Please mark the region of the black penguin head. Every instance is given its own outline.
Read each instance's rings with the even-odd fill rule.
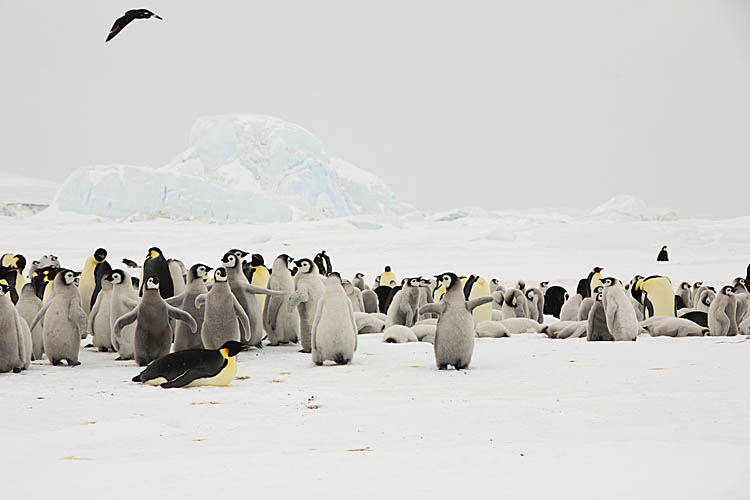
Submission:
[[[619,282],[620,281],[613,277],[606,277],[601,280],[604,287],[610,287],[615,285],[615,284]]]
[[[342,279],[339,273],[337,272],[332,272],[327,275],[326,280],[327,281],[331,281],[336,282],[342,285],[343,285]]]
[[[225,358],[234,357],[240,352],[244,349],[248,347],[248,345],[232,340],[226,342],[221,346],[219,350]]]
[[[147,259],[154,258],[156,258],[162,255],[163,255],[161,250],[157,247],[152,247],[148,250],[147,255]]]
[[[294,262],[293,258],[287,254],[280,254],[277,258],[277,260],[281,259],[282,262],[288,267]]]
[[[693,284],[694,289],[695,288],[700,288],[703,284],[703,282],[698,281]]]
[[[262,255],[258,254],[252,254],[251,256],[251,260],[250,262],[251,266],[264,266],[264,259]]]
[[[523,280],[518,280],[516,287],[517,288],[522,291],[525,291],[526,287],[525,281]]]
[[[604,268],[600,267],[596,266],[598,267],[594,267],[592,271],[593,274],[600,273],[603,269]]]
[[[19,270],[21,272],[25,269],[26,263],[26,259],[23,255],[17,254],[14,259],[15,264],[15,268]]]
[[[666,251],[667,250],[667,246],[666,245],[662,247],[662,251]]]
[[[202,279],[204,282],[208,280],[208,272],[213,269],[205,264],[198,263],[191,266],[189,271],[190,281],[197,279]]]
[[[217,282],[226,282],[227,280],[227,272],[225,268],[223,267],[219,267],[215,270],[214,275],[214,280]]]
[[[709,292],[706,292],[702,294],[700,301],[706,306],[710,306],[711,303],[713,299],[713,294]]]
[[[391,272],[391,267],[389,266],[385,266],[384,271],[385,272]]]
[[[236,254],[230,251],[225,253],[221,260],[222,263],[225,268],[233,268],[237,267],[240,261],[240,257]]]
[[[364,274],[362,273],[356,273],[355,276],[355,278],[359,278],[360,279],[364,277]]]
[[[420,276],[418,277],[413,278],[409,278],[406,280],[405,286],[415,287],[419,287],[421,285],[421,281],[422,277]]]
[[[721,289],[719,293],[723,295],[730,296],[730,297],[734,295],[735,293],[732,285],[726,285],[721,288]]]
[[[461,286],[460,281],[458,277],[455,273],[448,272],[444,273],[435,276],[438,281],[445,287],[446,292],[452,289],[452,287]]]
[[[300,274],[304,274],[311,273],[313,269],[314,265],[310,259],[306,258],[302,258],[295,261],[295,265],[296,265]]]
[[[688,290],[691,288],[690,284],[686,282],[682,282],[680,285],[680,288],[684,290]]]
[[[116,269],[111,271],[103,278],[115,284],[119,284],[125,282],[125,272],[120,269]]]
[[[146,280],[145,286],[146,290],[158,290],[159,288],[159,280],[157,276],[149,276]]]
[[[235,248],[231,249],[226,253],[231,253],[235,255],[237,258],[238,262],[241,262],[242,258],[243,258],[249,254],[248,252]]]
[[[107,251],[103,248],[99,248],[94,252],[93,256],[97,263],[103,263],[107,256]]]
[[[542,288],[547,288],[549,285],[549,281],[543,281],[539,283],[539,287]]]
[[[596,286],[594,290],[594,299],[597,301],[602,301],[603,290],[603,286]]]
[[[532,301],[535,299],[536,295],[536,294],[533,289],[529,289],[525,291],[525,295],[527,299],[527,300]]]

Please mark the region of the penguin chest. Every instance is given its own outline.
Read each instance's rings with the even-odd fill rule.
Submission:
[[[207,386],[227,386],[235,378],[237,371],[236,358],[227,358],[227,365],[217,374],[212,377],[197,379],[189,384],[188,387]]]

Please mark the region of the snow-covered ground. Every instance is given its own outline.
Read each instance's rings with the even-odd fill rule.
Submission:
[[[114,498],[191,498],[229,494],[244,497],[418,498],[499,497],[741,499],[750,496],[750,387],[750,344],[745,337],[680,339],[640,337],[636,343],[588,343],[584,340],[551,340],[539,335],[521,335],[508,339],[478,339],[472,364],[467,372],[437,372],[430,344],[382,344],[378,335],[361,336],[353,365],[317,367],[294,347],[269,348],[240,354],[238,378],[229,387],[168,390],[129,383],[139,370],[133,362],[114,362],[116,355],[83,351],[79,368],[51,367],[45,359],[20,375],[0,375],[3,497]],[[498,277],[504,282],[548,280],[571,287],[595,265],[627,281],[634,274],[668,274],[674,282],[700,280],[719,285],[744,274],[750,258],[750,216],[722,221],[696,220],[641,221],[626,215],[542,210],[499,212],[466,209],[431,215],[416,212],[403,217],[369,216],[274,224],[225,224],[169,220],[113,221],[50,211],[28,218],[2,218],[4,250],[23,254],[30,260],[52,251],[65,267],[80,268],[91,251],[104,245],[115,268],[123,256],[140,261],[150,246],[160,246],[167,257],[216,265],[224,251],[234,246],[265,255],[268,264],[280,252],[303,258],[325,248],[344,277],[363,271],[369,283],[387,263],[399,277],[450,271]],[[656,254],[663,244],[669,245],[672,262],[656,264]]]

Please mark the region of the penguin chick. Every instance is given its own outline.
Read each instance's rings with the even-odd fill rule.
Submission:
[[[314,364],[320,366],[326,361],[332,361],[338,364],[347,364],[351,362],[357,347],[357,328],[351,304],[343,289],[340,275],[332,271],[325,280],[324,287],[324,293],[319,301],[311,333],[312,357]]]

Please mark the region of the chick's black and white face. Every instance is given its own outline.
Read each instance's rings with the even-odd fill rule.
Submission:
[[[146,289],[151,290],[158,290],[159,286],[157,277],[149,277],[146,282]]]
[[[238,257],[234,254],[228,254],[223,261],[224,266],[228,268],[232,268],[236,267],[238,262],[239,262]]]
[[[362,279],[364,276],[364,274],[362,273],[358,273],[354,276],[357,278]]]
[[[420,279],[418,278],[412,278],[410,279],[409,280],[409,286],[416,287],[420,286]]]
[[[303,261],[298,264],[299,270],[302,273],[309,273],[311,269],[311,264],[307,261]]]
[[[609,287],[614,285],[615,283],[615,279],[613,278],[604,278],[602,281],[602,282],[605,287]]]
[[[113,284],[119,284],[123,282],[124,278],[123,273],[119,271],[115,271],[111,273],[110,280],[111,280]]]
[[[441,278],[441,282],[444,286],[446,290],[452,285],[453,281],[453,279],[448,275],[443,275]]]
[[[67,285],[75,284],[76,278],[75,274],[71,271],[66,271],[63,277],[64,283]]]
[[[220,267],[221,268],[217,268],[214,274],[214,278],[216,282],[226,282],[227,280],[227,274],[225,269]]]
[[[727,285],[722,288],[721,293],[728,296],[732,296],[734,295],[734,291],[732,286]]]

